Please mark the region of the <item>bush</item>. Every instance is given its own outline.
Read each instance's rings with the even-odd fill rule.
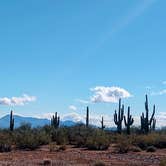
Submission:
[[[91,135],[87,138],[86,147],[90,150],[104,150],[108,149],[109,145],[109,138],[104,131],[102,131],[97,129],[93,131],[92,134],[93,135]]]
[[[58,147],[56,143],[53,142],[49,144],[49,151],[52,152],[56,152],[58,149]]]
[[[128,136],[123,135],[119,135],[117,138],[117,142],[116,149],[118,153],[127,153],[129,150],[131,146],[131,141]]]
[[[166,157],[164,160],[163,158],[160,162],[159,166],[166,166]]]
[[[34,150],[39,147],[39,146],[44,144],[48,144],[49,140],[49,138],[40,128],[32,129],[31,130],[31,126],[28,124],[24,124],[22,125],[16,130],[14,134],[15,136],[15,143],[17,148],[21,149],[30,150]]]
[[[130,151],[135,152],[141,152],[142,151],[141,148],[134,146],[133,146],[129,148]]]
[[[106,166],[106,164],[102,161],[99,161],[95,162],[93,166]]]
[[[12,135],[9,133],[1,133],[0,136],[0,150],[1,154],[3,152],[10,152],[11,151],[11,147]]]
[[[156,150],[157,149],[153,146],[148,146],[150,147],[147,147],[146,151],[149,152],[155,152]]]
[[[53,127],[52,132],[51,136],[52,140],[53,141],[55,142],[59,145],[63,145],[68,143],[68,136],[67,129],[66,128],[62,128],[54,129]]]
[[[133,142],[133,144],[139,147],[144,150],[146,150],[148,146],[155,146],[157,148],[166,148],[166,136],[165,134],[155,133],[151,133],[147,135],[139,135],[135,136],[135,138]]]
[[[66,145],[62,145],[59,147],[59,151],[65,151],[67,149]]]
[[[69,140],[69,143],[76,146],[77,147],[85,147],[86,145],[87,137],[91,134],[94,129],[93,129],[90,127],[87,128],[85,125],[80,124],[69,128],[68,136]]]

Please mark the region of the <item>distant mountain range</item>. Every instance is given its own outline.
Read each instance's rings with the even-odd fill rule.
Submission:
[[[32,127],[41,127],[45,125],[49,125],[50,124],[50,120],[46,119],[42,119],[31,117],[24,117],[16,115],[14,115],[15,123],[15,128],[17,128],[23,123],[30,123]],[[0,119],[0,128],[9,128],[10,115],[7,115],[1,118]],[[66,126],[72,126],[77,124],[78,123],[71,121],[67,120],[65,121],[61,121],[61,124],[59,125]]]

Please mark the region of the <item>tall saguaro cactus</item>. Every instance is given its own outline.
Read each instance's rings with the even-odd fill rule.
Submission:
[[[128,107],[128,112],[127,116],[128,117],[124,116],[124,122],[127,129],[127,134],[130,135],[130,127],[134,122],[134,120],[130,114],[130,107]]]
[[[155,109],[155,104],[153,107],[153,112],[149,120],[149,109],[148,100],[148,96],[146,95],[145,107],[146,115],[145,117],[144,113],[142,113],[141,120],[141,128],[142,132],[148,134],[150,130],[150,126],[151,126],[154,119]]]
[[[153,118],[152,123],[150,127],[151,131],[155,131],[156,125],[156,120],[157,119]]]
[[[104,130],[105,128],[104,122],[104,118],[102,116],[101,125],[101,129]]]
[[[114,121],[117,126],[117,131],[120,135],[121,134],[122,128],[122,123],[124,115],[124,106],[123,104],[121,108],[121,99],[119,99],[119,107],[118,114],[116,110],[115,111],[114,117]]]
[[[86,127],[89,127],[89,107],[87,107],[86,118]]]
[[[11,111],[10,114],[10,131],[13,131],[14,129],[14,122],[13,111]]]
[[[56,111],[55,115],[52,116],[51,120],[51,124],[56,130],[59,126],[60,124],[60,118],[57,114],[57,113]]]

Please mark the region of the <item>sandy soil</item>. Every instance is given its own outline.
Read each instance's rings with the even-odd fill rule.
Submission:
[[[158,150],[156,152],[152,153],[148,153],[143,151],[141,152],[130,152],[126,154],[120,154],[114,153],[111,147],[106,151],[91,151],[79,148],[74,148],[70,146],[69,145],[65,151],[55,152],[49,152],[49,147],[47,146],[43,146],[39,149],[34,151],[23,151],[15,150],[11,152],[7,153],[0,153],[0,166],[23,166],[44,165],[48,165],[46,164],[53,166],[68,166],[72,165],[77,166],[93,166],[96,161],[103,161],[106,165],[111,166],[158,166],[161,159],[166,158],[166,149]]]

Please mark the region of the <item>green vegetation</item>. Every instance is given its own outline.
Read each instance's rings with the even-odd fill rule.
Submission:
[[[154,117],[155,111],[155,104],[153,107],[153,112],[150,118],[150,121],[149,118],[149,108],[148,101],[148,97],[146,94],[145,108],[146,112],[146,117],[143,112],[142,114],[141,119],[141,131],[146,134],[148,134],[150,130],[151,126],[153,126],[152,129],[155,130],[156,121]]]
[[[119,99],[119,105],[118,114],[116,110],[115,111],[114,117],[114,121],[117,126],[117,131],[120,135],[122,131],[122,125],[124,114],[124,106],[123,104],[121,108],[121,99]]]
[[[146,116],[142,112],[141,121],[141,128],[131,127],[134,121],[130,112],[130,107],[128,107],[127,116],[124,116],[124,105],[121,104],[121,98],[119,101],[119,106],[118,113],[116,110],[114,116],[114,121],[117,126],[117,131],[106,130],[104,123],[104,119],[102,116],[101,124],[101,128],[93,127],[95,126],[90,125],[89,119],[89,109],[87,106],[86,115],[86,124],[79,124],[70,127],[60,126],[60,118],[56,112],[51,119],[51,124],[43,127],[32,128],[30,124],[23,124],[18,128],[14,129],[14,121],[13,112],[10,113],[9,129],[0,130],[0,152],[7,152],[11,151],[13,147],[18,149],[27,150],[34,150],[42,145],[50,145],[50,152],[66,150],[66,145],[72,145],[78,147],[85,148],[91,150],[107,150],[110,145],[115,145],[115,149],[117,153],[127,153],[128,151],[139,152],[142,150],[149,152],[155,152],[159,148],[166,148],[166,127],[161,130],[155,130],[156,123],[156,119],[154,118],[155,110],[155,106],[154,104],[152,116],[149,119],[149,112],[148,97],[146,94],[146,99],[145,104]],[[123,131],[122,125],[123,119],[126,127]]]
[[[134,120],[130,114],[130,107],[128,107],[128,111],[127,118],[125,115],[124,118],[125,125],[127,128],[127,133],[129,136],[131,132],[130,131],[130,127],[134,122]]]

